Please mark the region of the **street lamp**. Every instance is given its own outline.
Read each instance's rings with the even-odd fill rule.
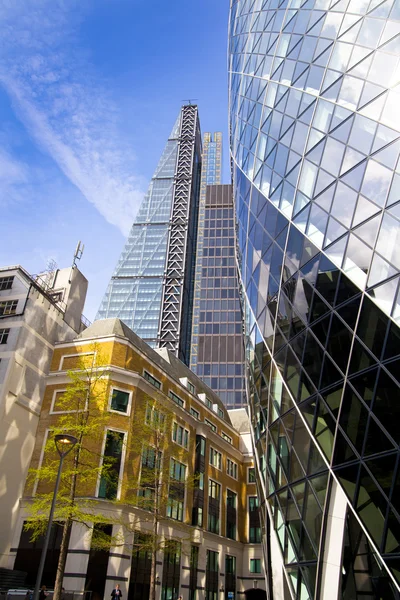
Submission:
[[[78,441],[76,437],[66,434],[58,434],[54,436],[56,448],[60,456],[59,466],[53,496],[44,543],[42,550],[40,562],[37,575],[34,593],[33,600],[38,600],[40,588],[49,541],[52,525],[56,501],[59,486],[60,482],[63,463],[65,456],[71,451]]]

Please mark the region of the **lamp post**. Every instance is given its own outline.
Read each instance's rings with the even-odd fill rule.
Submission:
[[[60,456],[60,461],[53,496],[47,527],[46,533],[39,566],[36,581],[33,600],[38,600],[40,588],[47,552],[52,525],[56,501],[59,486],[60,482],[63,463],[65,456],[71,451],[78,441],[77,438],[71,435],[63,434],[58,434],[54,436],[56,448]]]

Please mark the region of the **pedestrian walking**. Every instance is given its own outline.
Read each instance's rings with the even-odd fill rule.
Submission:
[[[118,600],[122,598],[122,594],[119,583],[118,585],[117,583],[115,587],[112,591],[111,594],[112,599],[114,600]]]

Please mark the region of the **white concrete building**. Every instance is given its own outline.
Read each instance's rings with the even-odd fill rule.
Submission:
[[[45,378],[48,373],[55,342],[71,340],[87,326],[82,319],[82,311],[86,296],[88,281],[76,267],[57,270],[34,277],[30,275],[20,266],[0,268],[0,507],[0,567],[12,568],[13,557],[10,563],[11,535],[14,528],[33,450],[45,384]]]

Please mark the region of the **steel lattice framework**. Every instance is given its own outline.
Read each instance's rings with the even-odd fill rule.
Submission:
[[[159,333],[160,346],[168,348],[177,355],[179,351],[183,308],[184,286],[186,285],[185,276],[187,261],[188,234],[194,212],[192,203],[196,137],[199,133],[198,113],[197,106],[188,105],[181,108],[181,130],[175,179],[168,241],[167,258],[163,290],[162,305]]]

